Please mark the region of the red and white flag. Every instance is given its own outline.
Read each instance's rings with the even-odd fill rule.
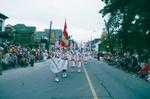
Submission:
[[[65,20],[64,30],[62,35],[61,46],[63,48],[68,48],[68,38],[67,25]]]

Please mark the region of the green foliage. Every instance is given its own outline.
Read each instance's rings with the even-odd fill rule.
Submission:
[[[113,48],[111,49],[115,49],[121,47],[122,50],[125,51],[131,51],[139,49],[145,49],[150,50],[149,41],[150,43],[150,5],[149,7],[150,3],[149,0],[101,0],[106,4],[103,9],[100,10],[100,12],[103,16],[104,18],[107,14],[109,16],[108,19],[107,23],[106,25],[108,29],[107,30],[109,34],[107,43],[109,43],[109,46]],[[116,35],[115,38],[117,40],[114,40],[114,35]]]

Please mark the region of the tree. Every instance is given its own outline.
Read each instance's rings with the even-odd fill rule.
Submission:
[[[132,50],[143,49],[149,49],[148,43],[150,38],[149,34],[150,28],[150,8],[149,6],[150,2],[147,0],[101,0],[106,4],[102,10],[100,10],[100,12],[103,16],[104,18],[107,14],[108,16],[108,21],[106,22],[109,35],[110,42],[112,43],[113,34],[117,34],[117,38],[116,39],[121,43],[122,47],[122,49],[124,52]]]

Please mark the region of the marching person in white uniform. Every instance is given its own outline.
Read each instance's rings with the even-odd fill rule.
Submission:
[[[69,64],[71,68],[71,72],[74,72],[75,70],[76,64],[76,60],[75,56],[76,58],[75,53],[71,53],[70,62],[70,64]]]
[[[53,53],[54,55],[54,56],[50,58],[50,67],[51,71],[55,74],[55,81],[58,82],[60,81],[60,77],[59,76],[62,72],[62,77],[65,78],[67,77],[68,61],[67,53],[65,52],[64,52],[57,51]]]
[[[78,70],[76,71],[80,73],[81,72],[81,68],[83,64],[83,56],[79,53],[77,57],[77,68]]]
[[[61,65],[62,69],[61,67],[62,71],[62,74],[65,79],[67,76],[67,72],[68,64],[68,60],[67,53],[64,54],[62,54],[62,58],[61,62],[62,61],[61,63],[62,67]]]
[[[61,58],[60,60],[59,55],[54,55],[54,57],[51,57],[50,62],[50,67],[51,71],[55,74],[55,81],[57,82],[61,81],[59,79],[59,74],[61,71]]]

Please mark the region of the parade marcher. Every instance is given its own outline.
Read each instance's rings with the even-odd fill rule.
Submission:
[[[71,53],[70,62],[70,64],[69,64],[71,68],[71,72],[74,72],[75,71],[76,63],[75,57],[75,53]]]
[[[86,53],[85,52],[83,56],[84,58],[84,62],[86,65],[88,58],[88,54]]]
[[[61,71],[61,60],[58,54],[56,56],[55,52],[53,58],[51,55],[50,60],[50,67],[51,71],[55,74],[55,81],[57,82],[61,81],[59,79],[59,74]]]
[[[62,69],[62,73],[64,78],[68,77],[67,76],[68,61],[67,54],[65,53],[66,54],[62,54],[62,62],[61,63],[62,67],[61,65]]]
[[[77,68],[78,68],[77,72],[81,72],[81,68],[83,64],[83,58],[80,53],[79,55],[78,53],[77,60]]]

